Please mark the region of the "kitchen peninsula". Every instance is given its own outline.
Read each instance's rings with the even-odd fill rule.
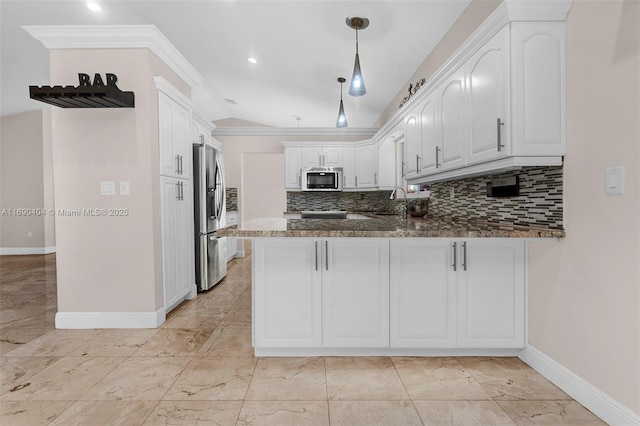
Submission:
[[[252,239],[253,342],[256,356],[372,355],[512,355],[525,346],[525,284],[526,240],[534,238],[563,238],[563,230],[516,227],[471,221],[436,218],[403,220],[400,216],[373,216],[369,219],[255,219],[220,231],[220,235]]]

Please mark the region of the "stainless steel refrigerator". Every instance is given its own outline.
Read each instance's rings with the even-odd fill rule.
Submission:
[[[196,280],[198,291],[205,291],[216,285],[227,273],[226,239],[217,237],[216,231],[225,226],[225,215],[226,211],[225,198],[225,188],[221,154],[211,146],[203,144],[193,144],[193,151],[195,242]]]

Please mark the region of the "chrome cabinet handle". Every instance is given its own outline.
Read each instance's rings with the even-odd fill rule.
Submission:
[[[453,263],[452,265],[453,271],[457,271],[457,242],[455,242],[452,244],[453,252]]]
[[[359,186],[358,185],[358,178],[356,174],[355,179],[355,187]]]
[[[176,162],[176,166],[175,170],[176,174],[179,174],[180,166],[180,156],[178,155],[175,156]]]
[[[403,178],[406,177],[406,172],[405,168],[406,166],[406,162],[404,161],[402,161],[402,167],[401,165],[402,169],[401,168],[402,172],[402,176]]]
[[[439,153],[440,149],[437,145],[435,148],[436,152],[436,163],[435,167],[438,168],[439,166]]]
[[[328,241],[325,240],[325,268],[327,271],[329,270],[328,265]]]
[[[178,182],[175,184],[176,188],[176,199],[179,200],[180,200],[180,182]]]
[[[465,242],[462,243],[463,251],[463,264],[462,262],[463,270],[466,271],[467,271],[467,243]]]
[[[416,171],[418,174],[420,170],[419,167],[419,155],[416,155]]]
[[[343,174],[343,187],[346,187],[346,175]]]
[[[499,153],[504,146],[501,142],[501,126],[504,126],[504,123],[502,123],[500,118],[497,118],[497,150]]]
[[[374,173],[374,184],[377,185],[378,181],[377,173]]]
[[[318,271],[318,241],[315,241],[315,270]]]

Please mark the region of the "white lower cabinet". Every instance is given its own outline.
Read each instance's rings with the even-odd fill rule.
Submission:
[[[267,238],[253,240],[254,294],[254,327],[256,347],[287,347],[291,348],[320,347],[388,347],[388,241],[367,238],[339,239]]]
[[[193,232],[193,189],[190,181],[186,180],[161,176],[162,241],[163,259],[163,286],[165,311],[168,312],[185,299],[194,297],[196,292],[195,283],[195,273]]]
[[[432,239],[418,239],[392,240],[390,253],[391,265],[390,302],[391,348],[524,348],[525,308],[524,242],[516,240],[478,238],[466,240]]]
[[[321,347],[321,277],[318,272],[319,264],[316,241],[307,239],[289,238],[266,238],[254,240],[252,250],[253,274],[253,301],[254,316],[253,320],[255,347],[277,348],[282,347]]]
[[[468,348],[523,348],[525,343],[525,300],[524,241],[474,239],[458,242],[460,253],[458,265],[458,346]]]
[[[330,350],[369,349],[394,354],[394,350],[431,349],[515,349],[524,347],[525,311],[524,241],[512,239],[471,239],[467,240],[431,238],[382,239],[370,238],[262,238],[253,240],[253,267],[254,345],[256,349],[283,348],[318,349],[318,355]]]
[[[456,333],[457,319],[457,274],[452,268],[452,246],[449,240],[433,239],[393,239],[390,245],[390,326],[390,347],[401,348],[451,348],[457,345]]]
[[[322,339],[324,347],[389,347],[389,241],[370,238],[322,239],[322,263],[321,267],[322,283]]]

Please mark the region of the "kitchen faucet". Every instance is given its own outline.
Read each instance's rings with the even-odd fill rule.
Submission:
[[[393,190],[391,194],[389,200],[393,200],[397,190],[399,189],[403,190],[404,194],[404,201],[403,218],[406,222],[408,213],[408,207],[407,202],[408,202],[406,190],[402,187],[396,186]]]

